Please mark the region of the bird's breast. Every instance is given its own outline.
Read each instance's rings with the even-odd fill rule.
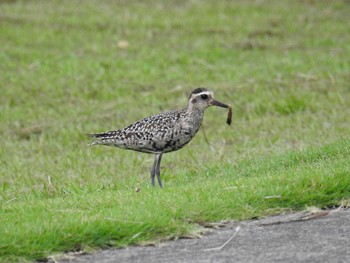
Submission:
[[[180,149],[190,142],[198,131],[201,125],[203,118],[198,118],[196,119],[190,118],[186,119],[184,119],[177,123],[174,127],[171,133],[162,143],[164,143],[164,152],[168,152],[175,151]]]

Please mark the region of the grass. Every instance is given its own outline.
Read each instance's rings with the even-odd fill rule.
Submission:
[[[140,185],[141,191],[136,193],[133,187],[137,182],[135,178],[129,182],[117,185],[93,185],[81,187],[71,184],[58,189],[50,184],[46,190],[27,195],[15,200],[6,200],[2,206],[1,222],[2,222],[0,239],[2,246],[2,255],[7,259],[14,255],[20,259],[40,259],[58,251],[81,250],[88,250],[95,247],[123,246],[182,235],[187,235],[196,229],[194,224],[229,219],[246,219],[278,213],[287,210],[304,209],[308,206],[325,207],[336,204],[344,198],[350,198],[350,169],[348,165],[350,158],[350,139],[344,139],[330,145],[301,152],[294,152],[271,158],[248,161],[244,161],[233,168],[230,164],[209,167],[204,171],[200,171],[180,174],[162,190],[150,187],[148,181]],[[272,196],[277,198],[267,198]]]
[[[350,39],[348,18],[349,6],[346,1],[263,1],[257,2],[235,1],[117,1],[87,1],[83,3],[74,1],[0,1],[0,72],[0,132],[1,138],[0,157],[0,256],[5,262],[41,259],[63,251],[126,245],[191,233],[198,223],[227,219],[244,219],[313,206],[321,207],[338,204],[344,199],[350,198],[349,179],[349,106],[350,96],[349,75]],[[153,158],[148,155],[102,147],[88,148],[84,134],[120,128],[140,118],[163,111],[183,107],[191,90],[199,85],[213,88],[218,100],[233,104],[233,127],[225,125],[225,112],[219,109],[208,109],[201,131],[187,147],[178,152],[165,155],[162,162],[163,190],[150,187],[149,173]],[[281,198],[266,199],[267,195]]]

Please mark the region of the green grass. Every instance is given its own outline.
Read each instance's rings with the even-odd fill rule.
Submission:
[[[73,184],[57,188],[53,185],[48,185],[46,190],[27,195],[17,199],[7,200],[2,204],[0,241],[2,254],[6,259],[14,256],[29,259],[39,259],[58,252],[97,247],[122,246],[141,243],[150,240],[185,235],[196,229],[194,224],[229,219],[246,219],[274,214],[287,210],[304,209],[308,206],[325,207],[336,204],[344,198],[350,198],[350,139],[344,139],[330,145],[301,152],[294,152],[271,158],[247,161],[237,164],[234,169],[228,164],[209,167],[205,170],[181,173],[162,190],[150,187],[148,182],[142,183],[140,192],[135,192],[134,187],[138,182],[133,177],[129,182],[111,186],[95,185],[81,187]]]
[[[190,233],[198,223],[226,219],[244,219],[313,206],[322,207],[339,203],[350,196],[349,182],[350,82],[350,40],[348,16],[350,7],[346,1],[196,1],[83,1],[32,1],[0,1],[0,205],[0,259],[16,261],[40,259],[66,250],[127,245]],[[205,86],[213,89],[218,100],[233,104],[233,123],[231,127],[225,124],[226,112],[217,108],[208,108],[201,131],[185,149],[163,156],[162,166],[163,190],[150,187],[150,170],[153,156],[105,147],[88,147],[84,134],[120,128],[148,115],[185,106],[188,94],[196,86]],[[128,48],[120,47],[120,41],[128,41]],[[269,200],[265,196],[281,196]],[[142,192],[135,193],[135,187],[139,187]]]

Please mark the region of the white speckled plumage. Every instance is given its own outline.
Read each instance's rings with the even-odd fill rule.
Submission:
[[[205,88],[197,88],[191,93],[187,107],[183,109],[157,114],[140,120],[122,129],[98,134],[91,134],[88,136],[98,139],[89,145],[105,145],[142,152],[155,154],[155,158],[151,173],[152,184],[154,185],[154,178],[156,174],[161,188],[162,184],[160,177],[160,163],[163,153],[171,152],[180,149],[190,142],[200,128],[204,115],[204,110],[208,107],[213,105],[225,108],[229,106],[214,99],[213,92]]]

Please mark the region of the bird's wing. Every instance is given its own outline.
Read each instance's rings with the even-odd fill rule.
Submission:
[[[140,120],[130,125],[123,129],[90,135],[90,137],[98,139],[90,145],[95,145],[100,144],[114,146],[144,152],[156,152],[162,150],[162,144],[169,140],[173,137],[174,128],[181,115],[181,111],[175,111],[171,112],[167,112],[151,116]]]

